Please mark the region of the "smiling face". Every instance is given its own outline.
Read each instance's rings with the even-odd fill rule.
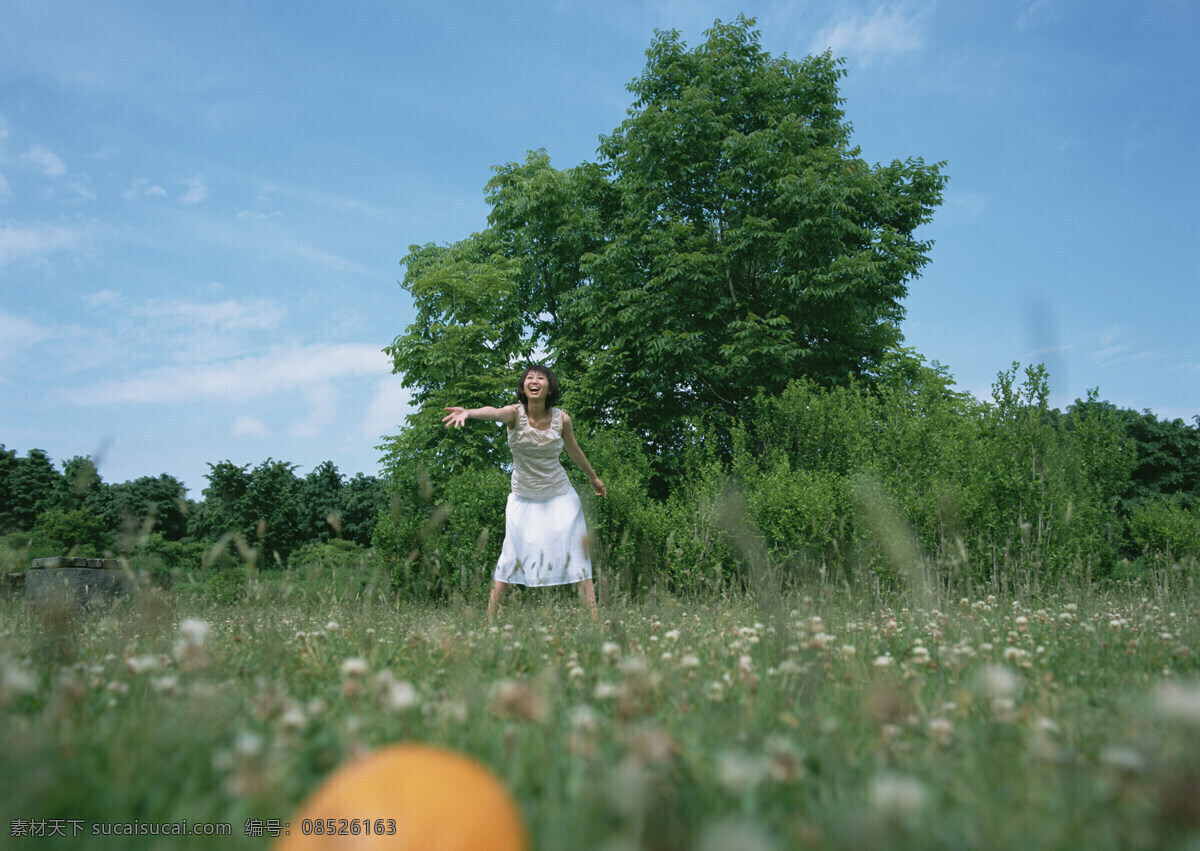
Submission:
[[[544,398],[544,393],[548,384],[548,380],[545,375],[538,372],[529,371],[526,375],[524,382],[524,388],[527,398],[532,399]]]
[[[559,394],[559,388],[557,378],[552,370],[542,365],[528,367],[523,373],[518,384],[518,401],[528,408],[530,401],[541,401],[548,410],[557,401]]]

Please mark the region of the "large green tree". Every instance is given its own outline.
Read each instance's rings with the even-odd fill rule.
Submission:
[[[410,469],[413,458],[437,468],[459,468],[502,458],[495,435],[480,433],[447,445],[439,434],[441,406],[500,404],[508,399],[514,364],[534,352],[546,353],[565,377],[569,404],[591,424],[622,425],[641,437],[666,475],[697,424],[725,435],[741,406],[760,392],[777,393],[798,376],[829,386],[876,374],[887,352],[902,341],[898,327],[908,286],[928,260],[930,244],[916,235],[938,205],[945,180],[939,167],[916,159],[871,166],[852,144],[837,88],[843,67],[829,53],[795,60],[764,52],[752,20],[741,17],[731,23],[716,22],[702,45],[690,50],[675,31],[656,34],[643,73],[628,86],[634,98],[627,120],[601,141],[599,162],[556,171],[542,151],[499,169],[487,188],[492,211],[486,230],[450,247],[412,247],[404,283],[417,304],[417,319],[388,349],[418,408],[403,435],[389,446],[392,465]]]

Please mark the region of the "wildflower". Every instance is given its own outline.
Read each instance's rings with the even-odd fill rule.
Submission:
[[[599,720],[599,715],[589,706],[585,704],[581,704],[572,708],[568,714],[568,719],[571,726],[577,730],[590,732],[598,726]]]
[[[875,812],[890,821],[906,821],[916,816],[926,806],[928,799],[928,792],[924,784],[913,778],[896,774],[884,774],[874,779],[869,791],[869,801]]]
[[[1001,665],[988,665],[982,670],[979,682],[981,688],[986,695],[993,698],[1008,698],[1014,696],[1019,686],[1019,678],[1008,668]]]
[[[894,662],[894,658],[887,654],[876,657],[871,663],[873,667],[880,668],[885,668],[890,667]]]
[[[601,654],[604,659],[611,663],[615,663],[620,659],[621,655],[620,646],[614,642],[606,641],[601,645]]]
[[[1200,682],[1168,682],[1160,684],[1154,691],[1155,706],[1159,713],[1167,719],[1189,724],[1200,725]]]
[[[647,723],[638,725],[628,732],[625,738],[625,742],[629,749],[630,754],[647,764],[661,764],[669,760],[676,750],[676,744],[669,735],[659,727]]]
[[[297,732],[301,731],[304,727],[307,720],[303,711],[300,707],[293,704],[288,707],[281,715],[279,719],[280,725],[286,730]]]
[[[350,679],[364,678],[369,671],[369,665],[367,661],[359,657],[353,657],[344,660],[341,666],[341,672],[342,676]]]
[[[130,657],[126,659],[126,667],[129,673],[139,675],[163,666],[163,662],[158,656],[146,654],[145,655]]]
[[[403,712],[415,708],[419,703],[419,696],[414,686],[407,681],[402,680],[396,681],[388,679],[385,683],[380,693],[380,703],[385,710],[393,712]]]
[[[37,679],[33,673],[5,657],[0,659],[0,706],[4,706],[14,698],[24,695],[32,694],[36,690]]]
[[[929,730],[934,740],[941,744],[945,744],[949,738],[953,731],[953,724],[947,719],[943,717],[936,717],[929,721]]]
[[[605,700],[612,699],[618,696],[621,691],[619,687],[611,682],[599,681],[596,685],[593,693],[593,697],[598,700]]]
[[[765,748],[768,760],[768,776],[777,782],[792,782],[803,777],[805,773],[805,769],[800,757],[792,743],[782,736],[775,736],[769,737],[765,744]]]
[[[736,794],[753,791],[768,775],[770,765],[767,758],[734,751],[725,751],[717,757],[716,776],[719,783],[729,792]]]
[[[169,675],[158,677],[151,679],[151,687],[157,692],[169,694],[177,694],[179,690],[177,677]]]
[[[337,632],[340,628],[340,624],[336,621],[331,620],[327,623],[325,627],[325,631],[330,632]]]
[[[502,680],[492,689],[491,710],[495,716],[521,721],[541,721],[545,713],[545,703],[528,682],[516,680]]]
[[[995,720],[1006,723],[1011,722],[1016,720],[1016,703],[1014,699],[1010,697],[994,697],[991,703],[991,709]]]
[[[680,663],[681,667],[686,668],[692,668],[699,667],[700,663],[700,659],[697,655],[688,653],[681,658]]]
[[[825,649],[836,640],[837,637],[824,632],[817,632],[810,640],[808,644],[809,648],[819,650]]]

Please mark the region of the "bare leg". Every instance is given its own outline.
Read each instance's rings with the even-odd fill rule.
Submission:
[[[581,598],[589,609],[593,620],[598,620],[598,613],[595,595],[593,580],[590,578],[577,583]]]
[[[494,617],[495,613],[499,606],[502,597],[507,589],[508,584],[495,579],[489,596],[488,607],[488,617],[489,623]]]

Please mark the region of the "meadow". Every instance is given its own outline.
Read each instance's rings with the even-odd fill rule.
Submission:
[[[963,848],[1196,848],[1200,842],[1200,600],[1194,565],[1150,580],[1024,592],[877,596],[846,584],[681,599],[650,589],[636,599],[603,593],[597,622],[565,591],[515,594],[491,624],[478,597],[444,604],[403,602],[367,564],[354,568],[252,575],[239,599],[218,599],[197,582],[140,589],[125,602],[86,611],[65,602],[34,606],[18,596],[0,599],[1,830],[7,847],[263,848],[331,769],[386,742],[421,741],[457,748],[488,766],[513,792],[537,849],[624,849]],[[229,824],[229,836],[95,837],[110,823],[184,823],[192,830]]]

